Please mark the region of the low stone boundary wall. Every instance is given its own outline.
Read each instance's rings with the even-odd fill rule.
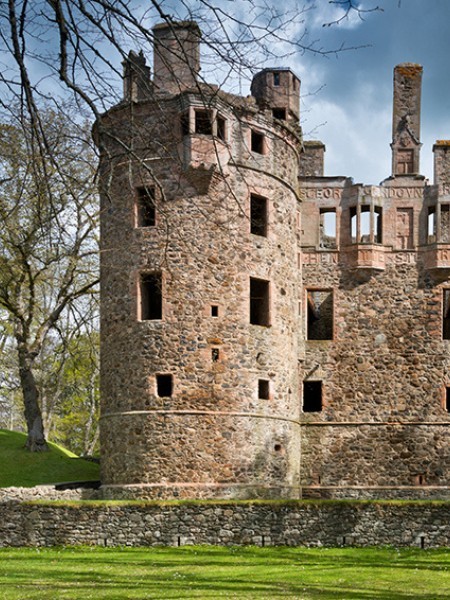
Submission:
[[[44,546],[65,545],[144,546],[202,544],[228,545],[349,546],[370,546],[381,545],[431,547],[450,546],[450,502],[408,502],[290,501],[277,503],[148,503],[110,504],[105,502],[64,504],[7,502],[0,505],[0,546]]]
[[[33,487],[12,487],[0,488],[0,503],[15,501],[53,500],[101,500],[101,491],[97,489],[88,489],[84,488],[78,489],[56,490],[54,485],[41,485]]]

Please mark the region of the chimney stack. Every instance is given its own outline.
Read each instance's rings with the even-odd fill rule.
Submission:
[[[196,22],[192,21],[160,23],[153,28],[154,42],[154,83],[157,90],[177,94],[185,90],[196,86],[198,74],[200,70],[200,46],[201,32]]]
[[[403,63],[394,68],[393,126],[392,131],[392,175],[399,175],[418,174],[420,170],[420,123],[422,66],[411,63]]]

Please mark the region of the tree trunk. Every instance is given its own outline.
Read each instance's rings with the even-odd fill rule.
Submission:
[[[39,393],[29,360],[23,356],[19,356],[19,369],[21,385],[24,402],[24,413],[27,425],[27,432],[28,436],[25,448],[31,452],[43,452],[49,450],[45,437],[41,412],[39,404]]]

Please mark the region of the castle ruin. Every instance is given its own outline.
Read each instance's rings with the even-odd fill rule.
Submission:
[[[249,98],[230,94],[199,80],[201,30],[192,22],[156,25],[152,76],[143,56],[131,52],[124,64],[124,100],[99,118],[94,132],[100,149],[101,216],[102,480],[105,498],[249,498],[264,497],[449,498],[450,354],[450,141],[436,141],[434,182],[431,186],[420,173],[420,106],[422,67],[407,63],[395,67],[392,145],[392,174],[378,186],[355,184],[351,178],[324,176],[324,144],[303,140],[299,123],[300,79],[288,68],[264,69],[254,77]]]

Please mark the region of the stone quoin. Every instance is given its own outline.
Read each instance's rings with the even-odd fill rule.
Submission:
[[[422,66],[406,63],[394,68],[392,174],[378,186],[357,184],[347,176],[324,176],[324,144],[303,140],[299,120],[300,79],[288,68],[265,69],[254,76],[249,97],[235,96],[199,79],[201,31],[193,21],[158,25],[154,29],[154,61],[152,74],[143,55],[132,52],[124,62],[124,99],[98,119],[93,132],[100,151],[101,234],[102,490],[105,498],[250,498],[255,497],[380,498],[450,498],[449,476],[450,376],[450,141],[440,140],[434,145],[435,173],[432,185],[420,173],[420,109]]]

